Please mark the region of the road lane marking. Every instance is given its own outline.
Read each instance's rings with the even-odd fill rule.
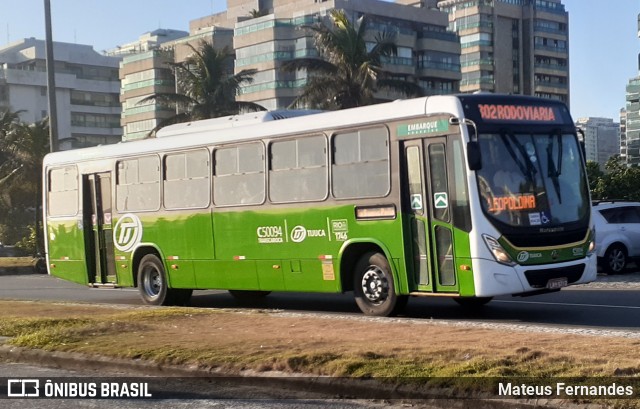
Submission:
[[[499,300],[495,300],[492,302],[499,303],[509,303],[532,304],[545,305],[568,306],[584,307],[605,308],[609,308],[632,309],[640,309],[640,306],[632,306],[612,305],[590,304],[566,303],[552,302],[530,301],[519,301]]]

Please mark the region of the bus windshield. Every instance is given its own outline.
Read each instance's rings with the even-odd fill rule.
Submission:
[[[482,204],[483,211],[493,220],[514,227],[528,227],[551,228],[580,221],[589,216],[589,196],[578,141],[574,134],[551,133],[545,134],[532,134],[501,132],[480,134],[478,138],[482,161],[482,169],[477,172],[478,185],[483,199]]]

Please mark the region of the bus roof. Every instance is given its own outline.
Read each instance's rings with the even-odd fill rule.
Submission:
[[[338,111],[330,111],[308,115],[291,117],[286,119],[265,121],[257,117],[252,120],[238,122],[246,125],[230,126],[223,126],[219,124],[230,119],[215,119],[175,125],[162,132],[163,137],[52,153],[47,155],[44,160],[44,167],[53,164],[75,163],[87,160],[111,157],[124,157],[148,153],[169,151],[215,144],[224,144],[233,142],[246,141],[259,138],[282,137],[295,134],[319,132],[328,129],[335,129],[355,125],[365,125],[373,123],[430,114],[448,114],[460,117],[464,116],[461,99],[478,103],[483,100],[506,101],[517,99],[521,101],[536,101],[543,104],[562,104],[557,102],[540,98],[489,94],[433,96],[398,101]]]
[[[324,111],[320,110],[292,110],[282,109],[284,110],[262,111],[254,112],[217,118],[181,123],[167,126],[159,130],[156,134],[156,138],[187,134],[203,130],[209,131],[229,128],[265,122],[321,113]]]

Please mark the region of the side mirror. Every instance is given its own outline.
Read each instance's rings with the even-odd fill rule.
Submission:
[[[467,143],[467,158],[468,166],[469,170],[476,171],[481,169],[482,165],[480,149],[478,144],[475,140]]]
[[[582,153],[585,163],[586,163],[586,151],[585,136],[584,132],[581,128],[577,128],[577,132],[581,137],[578,138]]]

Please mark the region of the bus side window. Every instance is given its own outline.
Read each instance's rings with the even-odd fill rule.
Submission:
[[[118,211],[152,211],[160,209],[160,161],[159,157],[155,155],[118,161],[117,168],[116,202]]]
[[[387,195],[390,190],[389,143],[389,134],[386,127],[359,130],[347,133],[336,134],[332,141],[333,152],[332,175],[332,191],[335,198],[375,197],[382,197]]]
[[[210,189],[209,172],[209,152],[205,148],[200,150],[192,151],[176,154],[170,154],[164,157],[165,168],[163,185],[164,193],[164,204],[167,209],[202,208],[209,206]]]
[[[214,203],[219,206],[262,204],[265,196],[264,147],[263,143],[248,143],[235,146],[222,148],[214,150]]]
[[[269,149],[270,154],[269,179],[269,197],[272,202],[289,202],[323,200],[327,197],[328,189],[327,154],[326,139],[323,135],[301,137],[291,140],[271,142]]]

